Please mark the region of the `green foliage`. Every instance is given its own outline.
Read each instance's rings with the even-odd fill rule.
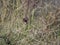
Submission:
[[[59,39],[60,33],[60,7],[58,6],[60,6],[58,2],[58,4],[56,3],[52,0],[46,0],[48,1],[44,0],[0,0],[0,45],[58,45],[60,41],[60,37]],[[26,18],[24,17],[28,17],[28,23],[25,23],[23,20],[23,18]],[[57,2],[60,0],[56,0]]]

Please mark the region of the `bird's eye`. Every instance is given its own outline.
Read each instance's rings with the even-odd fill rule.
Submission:
[[[26,23],[28,22],[28,18],[26,17],[22,19],[24,20],[23,21]]]

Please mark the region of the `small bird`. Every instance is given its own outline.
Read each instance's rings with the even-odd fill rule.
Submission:
[[[28,17],[24,17],[26,18],[23,18],[23,20],[27,25],[28,21]]]

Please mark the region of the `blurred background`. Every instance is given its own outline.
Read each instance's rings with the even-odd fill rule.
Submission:
[[[0,45],[60,45],[60,0],[0,0]]]

